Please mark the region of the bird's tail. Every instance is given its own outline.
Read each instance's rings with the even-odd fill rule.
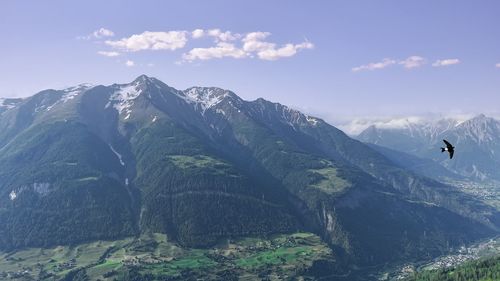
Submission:
[[[441,152],[444,152],[446,149],[442,147],[441,148]]]

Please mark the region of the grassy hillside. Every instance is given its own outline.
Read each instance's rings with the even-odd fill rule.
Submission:
[[[183,248],[167,239],[166,235],[160,234],[144,235],[138,238],[129,238],[113,241],[101,241],[73,246],[60,246],[46,249],[32,248],[10,253],[0,253],[0,280],[71,280],[79,278],[86,280],[185,280],[198,277],[207,280],[232,280],[237,276],[244,280],[252,280],[268,277],[272,279],[286,279],[305,275],[316,261],[335,263],[331,250],[317,236],[310,233],[296,233],[272,236],[266,239],[252,238],[243,238],[236,240],[227,240],[210,249],[199,249]]]

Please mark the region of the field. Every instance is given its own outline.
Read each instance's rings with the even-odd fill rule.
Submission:
[[[182,169],[202,169],[204,168],[213,170],[213,174],[218,172],[221,173],[229,169],[229,165],[221,161],[205,155],[188,156],[184,155],[170,155],[166,157],[168,158],[177,166]]]
[[[328,165],[327,167],[319,169],[311,169],[308,171],[321,175],[322,179],[311,186],[312,187],[319,189],[328,194],[338,194],[349,188],[352,184],[346,180],[338,176],[337,169]]]
[[[47,249],[33,248],[10,253],[0,253],[0,280],[59,280],[77,273],[85,275],[91,280],[126,280],[139,277],[143,280],[183,280],[187,278],[195,278],[209,280],[233,279],[248,280],[259,279],[265,276],[272,280],[281,280],[300,275],[312,265],[315,260],[333,260],[332,251],[315,235],[310,233],[279,234],[266,239],[256,238],[245,238],[224,241],[215,247],[208,249],[190,249],[182,248],[171,242],[162,234],[150,234],[135,238],[130,238],[114,241],[101,241],[73,246],[60,246]]]
[[[481,182],[481,183],[470,181],[450,181],[446,183],[457,187],[463,192],[470,194],[479,199],[500,211],[500,182],[494,181],[492,180],[490,181]]]

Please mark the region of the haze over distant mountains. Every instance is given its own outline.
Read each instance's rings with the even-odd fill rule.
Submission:
[[[364,130],[357,136],[359,140],[411,154],[419,157],[433,160],[454,173],[475,180],[500,180],[500,174],[499,166],[500,162],[500,122],[496,119],[480,114],[469,119],[462,120],[453,118],[448,118],[429,120],[407,120],[399,123],[395,126],[385,125],[373,125]],[[457,147],[457,152],[452,162],[438,152],[439,147],[443,146],[442,139],[447,139]]]
[[[70,244],[99,239],[113,239],[148,232],[166,233],[170,239],[188,247],[208,247],[227,237],[258,236],[304,230],[316,233],[333,248],[339,259],[358,265],[371,265],[438,255],[455,246],[497,233],[500,226],[500,212],[453,187],[411,171],[372,147],[354,139],[320,119],[263,99],[245,101],[229,90],[211,87],[194,87],[184,90],[177,90],[156,79],[142,75],[130,83],[105,86],[81,85],[62,90],[46,90],[24,99],[3,99],[0,113],[0,249]],[[469,172],[465,157],[475,157],[472,151],[479,147],[492,154],[492,158],[481,158],[470,176],[496,176],[495,171],[487,169],[489,163],[496,163],[497,123],[483,115],[457,126],[448,124],[451,133],[445,135],[460,148],[455,166],[444,166],[452,171],[463,173]],[[394,133],[405,140],[414,139],[413,152],[433,155],[435,147],[427,147],[442,138],[441,129],[423,127],[415,131],[381,131],[376,128],[369,129],[359,138],[377,143],[389,143],[395,149],[406,145],[390,138]],[[470,155],[461,149],[470,146]],[[433,159],[439,160],[439,151]]]

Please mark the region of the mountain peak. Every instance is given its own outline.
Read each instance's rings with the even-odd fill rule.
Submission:
[[[483,124],[496,123],[496,120],[483,114],[480,114],[462,123],[461,125],[466,126],[476,125]]]
[[[134,103],[134,101],[143,91],[147,87],[149,78],[145,75],[141,75],[131,83],[128,84],[116,85],[116,89],[114,93],[110,97],[109,102],[106,104],[105,109],[112,105],[120,114],[124,112],[126,115],[124,119],[128,119],[130,116],[132,111],[131,108]]]
[[[144,74],[143,74],[139,76],[132,82],[141,82],[152,81],[150,80],[155,78],[151,78]]]
[[[203,113],[208,109],[217,105],[221,102],[227,97],[231,97],[239,99],[233,92],[221,88],[213,87],[192,87],[182,91],[183,96],[181,96],[187,103],[198,105],[201,109]]]
[[[63,89],[63,91],[68,92],[78,90],[85,90],[94,87],[95,85],[91,83],[83,83],[75,86],[69,87],[65,89]]]
[[[471,120],[482,120],[490,118],[488,117],[484,114],[480,113],[482,114],[479,114],[473,117]]]
[[[309,125],[316,126],[321,122],[324,122],[321,119],[305,114],[300,111],[287,106],[280,103],[272,102],[262,98],[259,98],[252,102],[252,103],[256,105],[257,113],[258,111],[260,115],[266,112],[275,112],[280,119],[285,123],[295,128],[295,125],[304,126],[304,125],[309,126]]]
[[[0,108],[11,109],[13,108],[23,100],[22,98],[0,98]]]

